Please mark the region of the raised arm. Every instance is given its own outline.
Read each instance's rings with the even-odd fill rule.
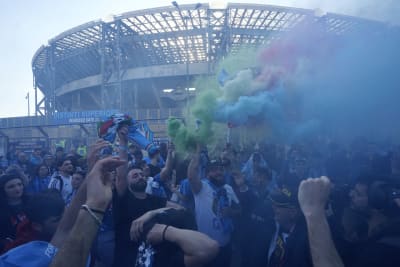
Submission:
[[[106,147],[111,145],[109,142],[102,139],[98,139],[95,143],[89,146],[87,157],[88,171],[90,172],[99,158],[101,150]]]
[[[97,162],[86,178],[87,184],[86,194],[87,198],[85,205],[81,207],[85,208],[80,210],[77,219],[70,233],[58,252],[52,262],[51,267],[67,267],[71,266],[78,267],[82,267],[86,266],[87,261],[93,241],[97,234],[104,213],[112,197],[112,193],[111,184],[112,184],[110,171],[125,163],[117,158],[109,157]]]
[[[200,153],[201,149],[200,145],[198,145],[196,151],[192,157],[192,159],[189,164],[188,169],[188,178],[191,189],[194,194],[196,194],[200,192],[202,188],[202,185],[201,180],[199,176]]]
[[[63,243],[66,238],[69,234],[77,218],[81,205],[85,203],[86,199],[86,191],[87,183],[88,179],[85,179],[83,183],[80,187],[78,191],[72,200],[71,204],[66,209],[60,222],[56,232],[52,238],[51,242],[54,246],[59,248]],[[97,142],[90,146],[88,156],[88,164],[90,169],[93,167],[98,158],[98,155],[102,148],[108,147],[109,143],[103,140],[98,140]]]
[[[216,241],[201,233],[196,231],[181,229],[161,224],[155,224],[153,228],[150,231],[147,236],[147,241],[152,244],[158,244],[167,241],[177,244],[184,253],[184,262],[186,267],[194,267],[203,266],[214,258],[217,254],[219,249],[219,245]]]
[[[173,167],[173,164],[175,160],[175,154],[173,146],[171,145],[168,149],[168,154],[165,166],[164,167],[161,171],[160,176],[161,181],[167,181],[171,176],[172,171]]]
[[[116,187],[117,192],[120,196],[124,194],[127,189],[128,185],[127,181],[128,161],[128,128],[127,126],[123,126],[118,130],[118,134],[120,147],[118,154],[120,159],[126,161],[126,164],[123,165],[117,168]]]
[[[345,267],[335,247],[332,239],[330,229],[325,214],[325,205],[328,199],[331,185],[329,179],[325,176],[320,178],[312,179],[311,178],[301,182],[298,195],[299,202],[307,223],[309,241],[313,264],[314,267]]]

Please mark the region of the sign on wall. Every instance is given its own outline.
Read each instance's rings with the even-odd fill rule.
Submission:
[[[105,119],[106,118],[118,112],[117,110],[95,110],[91,111],[69,112],[56,112],[52,117],[53,123],[58,124],[76,124],[95,123]]]

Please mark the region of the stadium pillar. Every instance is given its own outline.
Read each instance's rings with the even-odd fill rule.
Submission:
[[[229,21],[229,9],[225,6],[215,5],[217,6],[211,6],[207,11],[208,29],[208,35],[209,51],[208,55],[209,69],[209,73],[215,73],[215,68],[220,59],[224,57],[229,51],[229,47],[231,35]]]
[[[119,111],[123,112],[122,111],[123,106],[122,104],[123,100],[122,95],[122,81],[121,62],[121,55],[122,53],[120,45],[121,25],[121,21],[119,20],[117,24],[117,31],[115,45],[117,60],[117,87],[118,95]]]
[[[49,64],[47,67],[50,74],[50,88],[49,92],[46,93],[45,98],[45,115],[53,115],[56,110],[56,93],[55,95],[56,85],[55,74],[56,70],[55,65],[55,44],[52,44],[48,52]]]
[[[190,61],[189,40],[190,36],[189,35],[188,21],[191,17],[190,9],[187,10],[188,15],[184,16],[183,17],[182,11],[179,5],[176,1],[172,1],[171,3],[178,11],[184,25],[185,33],[184,39],[185,59],[185,80],[186,108],[187,114],[191,113],[190,112],[190,92],[189,90],[190,86],[189,67]],[[197,3],[194,8],[195,10],[199,9],[202,5],[201,3]],[[191,48],[193,48],[193,40],[191,40]]]
[[[105,23],[102,23],[101,26],[101,33],[100,48],[101,64],[100,69],[101,67],[101,84],[100,101],[101,105],[100,109],[105,109],[105,85],[106,81],[105,74],[105,56],[106,58],[105,51],[105,45],[106,39],[105,41],[106,35]]]

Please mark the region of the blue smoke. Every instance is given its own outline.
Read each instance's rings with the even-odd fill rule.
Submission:
[[[277,75],[277,82],[272,83],[269,75],[260,88],[258,78],[247,75],[238,75],[223,88],[224,97],[219,100],[214,119],[220,122],[227,122],[248,127],[259,127],[266,124],[274,139],[291,142],[323,134],[342,140],[349,140],[357,136],[364,136],[374,139],[400,136],[400,124],[396,122],[400,114],[400,32],[399,28],[382,25],[372,28],[368,27],[360,31],[338,36],[322,31],[320,26],[309,25],[300,31],[293,31],[286,36],[284,50],[272,61],[266,61],[259,66],[261,69],[276,68],[286,68],[286,73]],[[279,44],[273,48],[279,52]],[[242,96],[236,96],[240,92]]]

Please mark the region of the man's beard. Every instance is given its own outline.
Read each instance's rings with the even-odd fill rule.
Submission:
[[[130,190],[133,192],[139,192],[137,193],[145,192],[145,190],[147,186],[147,182],[145,180],[141,180],[135,183],[130,184]]]

